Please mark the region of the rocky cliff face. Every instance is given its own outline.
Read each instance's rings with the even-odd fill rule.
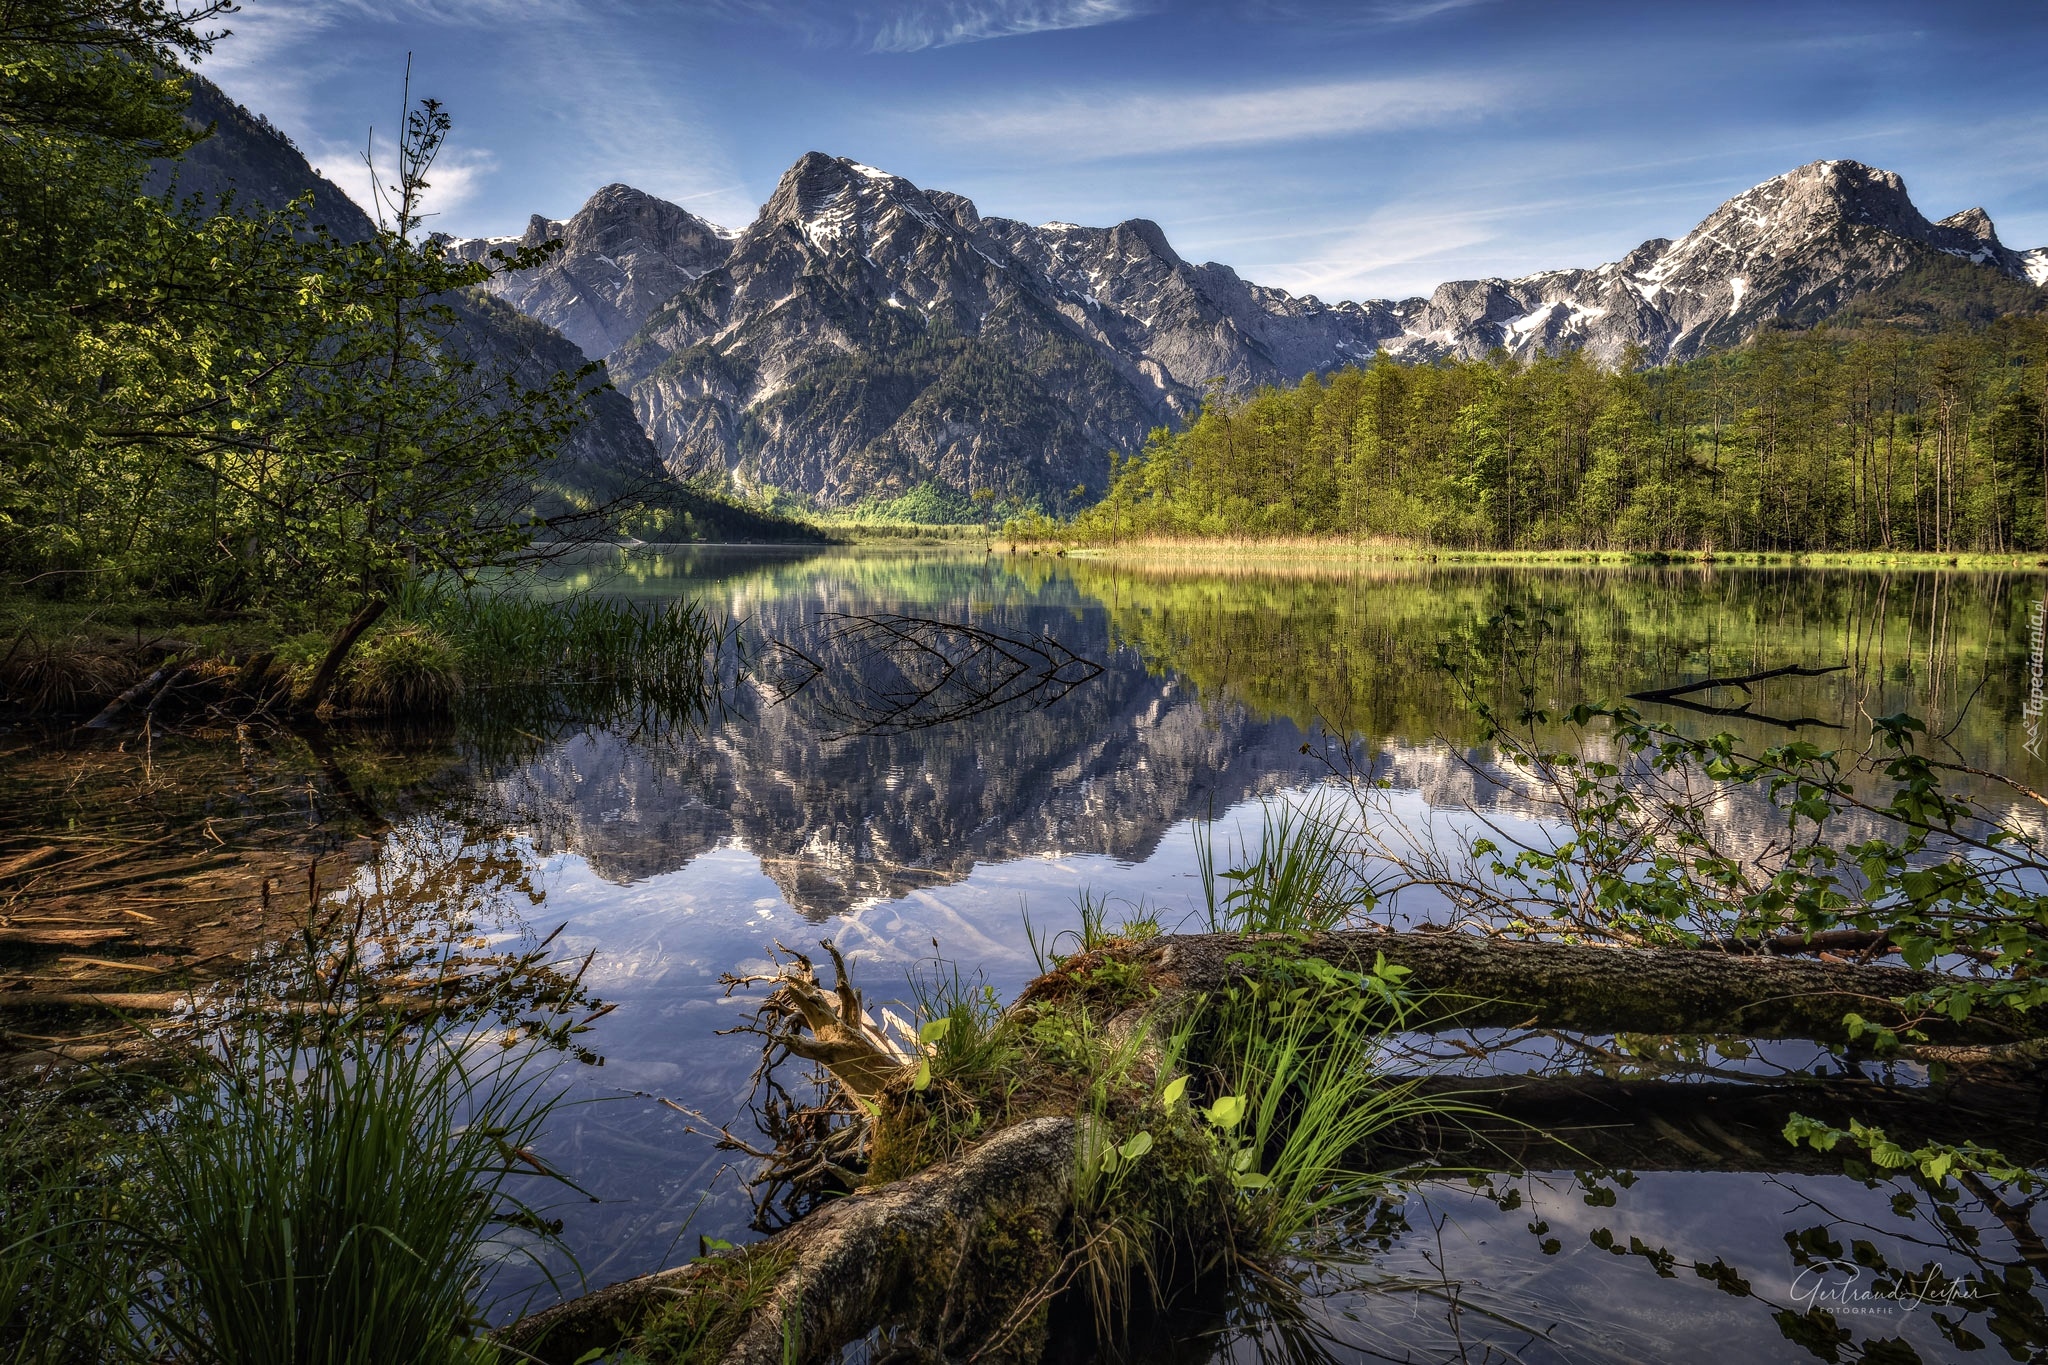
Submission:
[[[490,289],[518,310],[556,329],[592,358],[604,358],[633,336],[651,313],[729,255],[732,235],[679,207],[621,183],[603,187],[566,223],[534,215],[521,237],[444,239],[452,255],[471,261],[484,260],[492,250],[562,241],[562,249],[541,268],[497,277]]]

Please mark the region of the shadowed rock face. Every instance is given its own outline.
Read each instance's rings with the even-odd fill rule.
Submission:
[[[323,226],[344,242],[366,242],[376,231],[368,215],[334,184],[320,175],[283,133],[232,101],[206,79],[193,75],[188,121],[215,131],[175,162],[159,163],[150,176],[150,187],[217,203],[231,193],[239,206],[279,208],[302,196],[311,197],[310,223]],[[624,398],[595,376],[587,389],[586,420],[571,433],[536,498],[542,512],[560,510],[563,490],[585,502],[604,502],[632,488],[665,486],[666,473]],[[486,296],[466,295],[448,300],[460,319],[452,340],[487,375],[510,375],[527,386],[540,387],[563,371],[574,373],[586,365],[585,353],[550,326]]]
[[[524,313],[558,330],[590,357],[603,359],[625,342],[659,306],[725,260],[731,249],[730,235],[677,206],[621,183],[602,187],[571,219],[561,222],[534,215],[522,237],[449,239],[449,252],[465,260],[484,260],[493,249],[537,245],[559,238],[563,249],[538,269],[497,277],[491,290]]]

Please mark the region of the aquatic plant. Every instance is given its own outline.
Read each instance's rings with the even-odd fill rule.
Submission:
[[[718,705],[719,654],[728,632],[701,604],[686,600],[641,604],[588,595],[553,601],[519,592],[447,591],[428,586],[417,586],[398,603],[399,624],[371,641],[408,634],[445,641],[454,658],[450,672],[460,679],[452,707],[464,736],[487,762],[517,758],[570,725],[596,725],[661,732],[697,723]]]

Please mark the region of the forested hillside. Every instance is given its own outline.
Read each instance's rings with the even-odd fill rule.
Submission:
[[[1743,348],[1664,368],[1604,370],[1578,351],[1526,361],[1505,355],[1409,367],[1388,358],[1234,399],[1214,395],[1182,433],[1156,429],[1140,451],[1119,463],[1108,494],[1071,527],[1082,538],[1112,540],[1141,536],[1378,536],[1462,549],[2027,551],[2048,546],[2048,318],[2010,315],[1979,329],[1965,317],[1930,330],[1893,326],[1764,332]]]

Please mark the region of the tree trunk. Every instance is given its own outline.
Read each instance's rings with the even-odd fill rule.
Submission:
[[[296,708],[309,712],[320,706],[326,699],[345,660],[359,639],[385,612],[388,604],[381,599],[371,601],[356,613],[334,640],[305,691],[296,701]]]
[[[1004,1129],[965,1156],[889,1185],[829,1203],[746,1254],[791,1257],[774,1290],[719,1359],[726,1365],[777,1365],[816,1358],[885,1325],[904,1325],[936,1353],[971,1342],[982,1346],[981,1360],[1034,1360],[1043,1347],[1044,1304],[1033,1300],[1056,1270],[1062,1253],[1057,1232],[1073,1201],[1076,1121],[1048,1116]],[[658,1308],[718,1272],[716,1258],[622,1282],[520,1321],[498,1334],[500,1343],[547,1365],[572,1365],[588,1352],[615,1346]]]

